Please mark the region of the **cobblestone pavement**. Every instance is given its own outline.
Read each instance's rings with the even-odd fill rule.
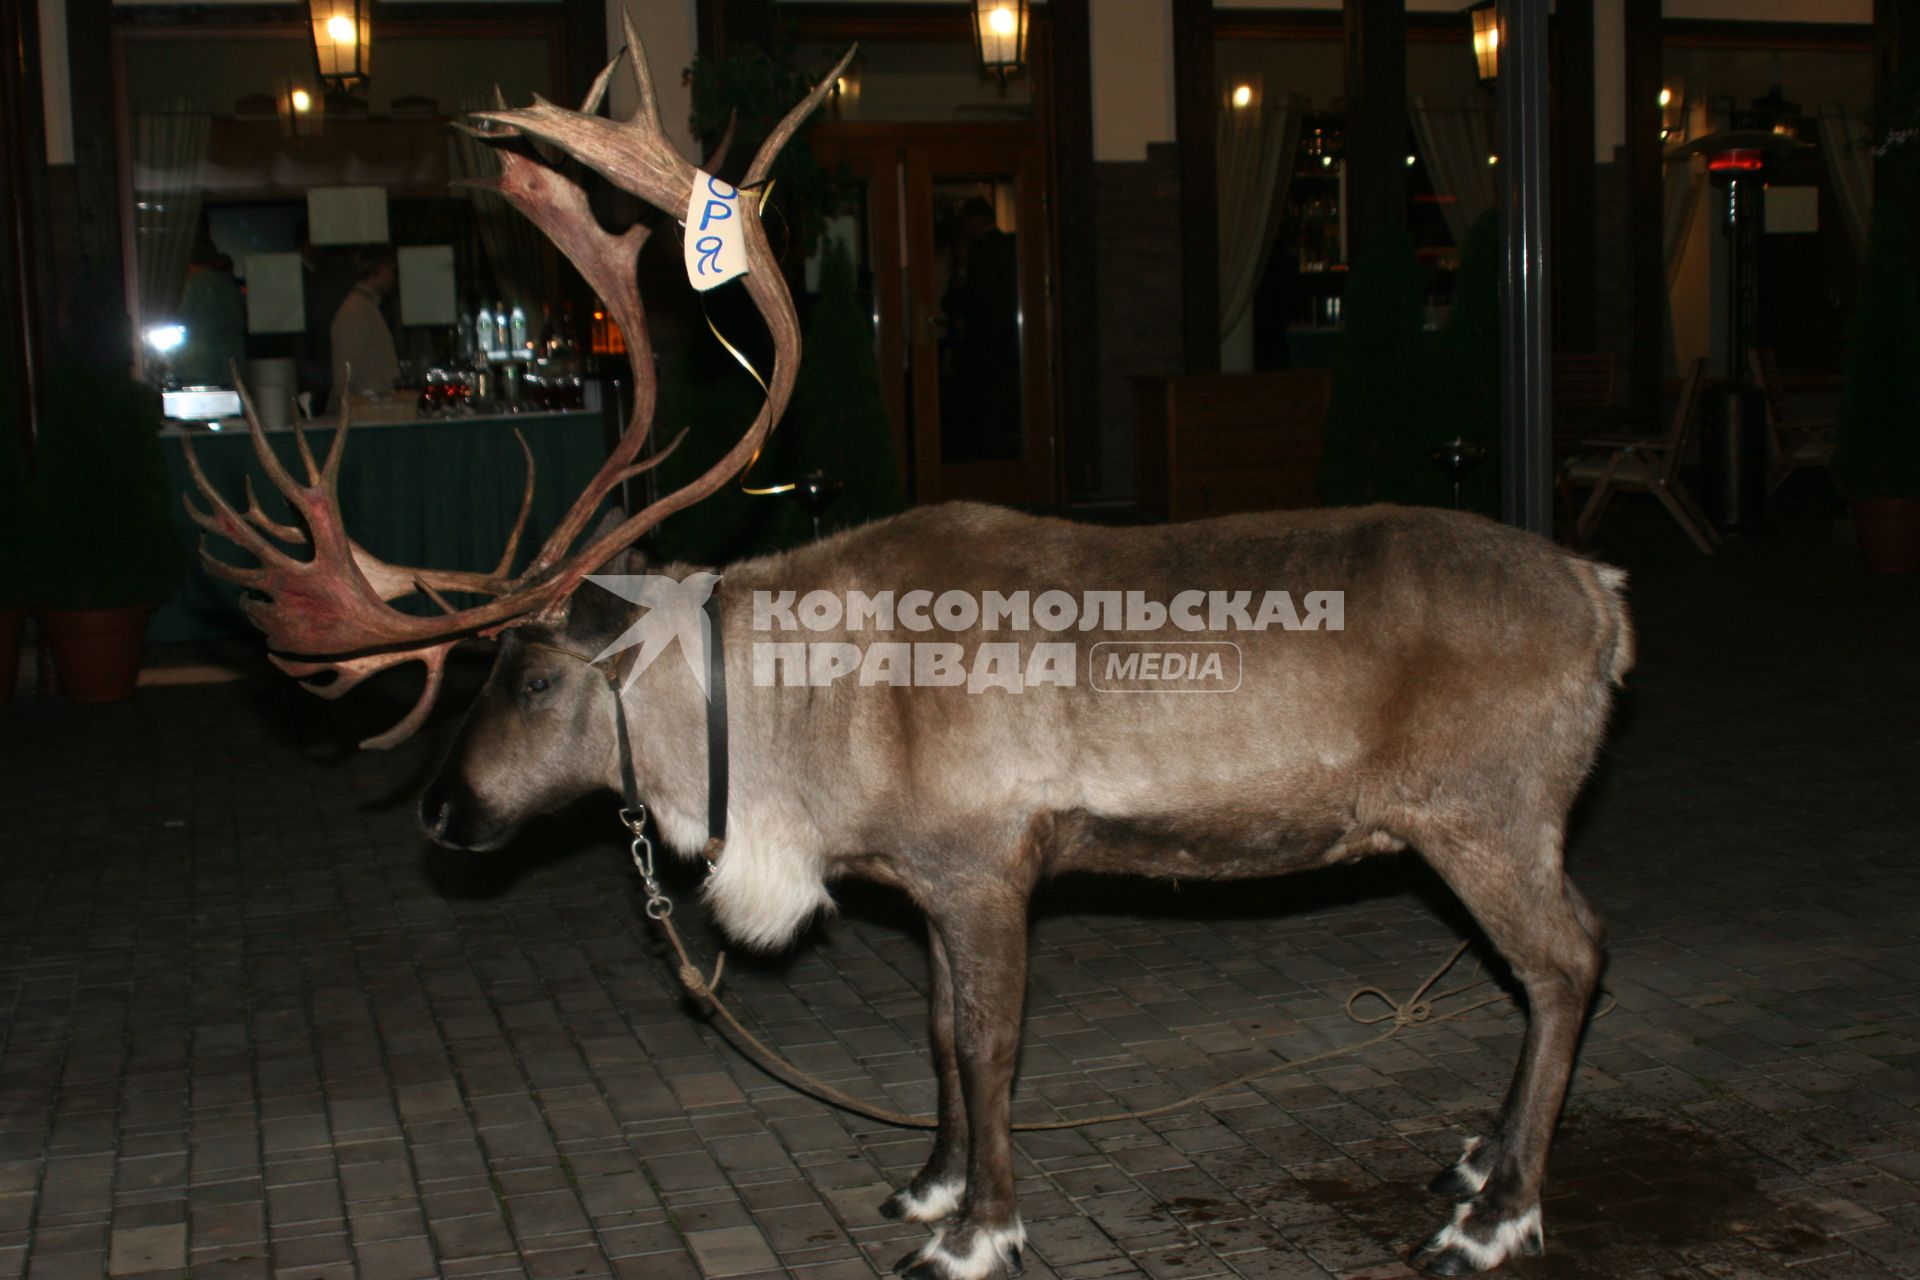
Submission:
[[[372,693],[325,705],[276,680],[147,691],[120,708],[27,699],[0,713],[0,819],[0,1277],[537,1276],[870,1278],[919,1241],[920,1229],[883,1222],[875,1208],[924,1158],[927,1138],[848,1118],[772,1083],[684,1008],[643,918],[607,802],[542,825],[499,856],[454,856],[425,847],[409,810],[434,743],[396,755],[356,754],[346,744],[393,712]],[[1633,569],[1642,658],[1571,844],[1574,875],[1612,923],[1611,1013],[1590,1031],[1549,1185],[1547,1258],[1510,1267],[1522,1277],[1920,1276],[1920,898],[1913,869],[1919,586],[1869,578],[1811,527],[1699,559],[1655,513],[1611,553]],[[1521,1021],[1492,1009],[1163,1118],[1018,1140],[1030,1277],[1391,1277],[1447,1209],[1419,1189],[1495,1105],[1516,1054]],[[1370,1034],[1341,1013],[1356,985],[1410,991],[1465,928],[1457,909],[1410,858],[1249,889],[1065,883],[1039,909],[1018,1117],[1044,1118],[1140,1107]],[[882,892],[856,891],[789,956],[732,962],[726,982],[743,1013],[804,1067],[858,1094],[915,1110],[931,1105],[923,1024],[924,956],[916,923]]]

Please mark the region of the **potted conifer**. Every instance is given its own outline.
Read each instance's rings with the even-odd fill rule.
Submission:
[[[1832,473],[1841,492],[1851,501],[1860,548],[1870,570],[1880,572],[1920,571],[1920,296],[1911,255],[1912,227],[1903,209],[1890,199],[1875,206],[1857,307],[1848,329],[1848,353]]]
[[[27,486],[25,450],[15,424],[8,419],[4,402],[0,400],[0,703],[9,699],[14,690],[19,660],[19,640],[25,617],[26,587],[24,558],[27,524],[26,500]]]
[[[137,682],[145,626],[152,609],[171,594],[178,580],[178,544],[169,512],[169,485],[158,435],[160,405],[154,392],[122,371],[67,357],[53,364],[30,487],[27,593],[68,695],[81,703],[118,701],[130,697]]]

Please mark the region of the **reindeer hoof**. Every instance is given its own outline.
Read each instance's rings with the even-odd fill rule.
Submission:
[[[1464,1252],[1456,1248],[1446,1246],[1441,1241],[1442,1232],[1437,1232],[1421,1245],[1414,1258],[1415,1264],[1426,1274],[1437,1276],[1455,1277],[1475,1274],[1478,1269]]]
[[[1024,1231],[1016,1219],[1011,1228],[991,1229],[976,1228],[939,1232],[923,1248],[895,1263],[894,1272],[907,1280],[1011,1280],[1024,1272]]]
[[[1516,1251],[1537,1257],[1544,1248],[1539,1209],[1535,1207],[1516,1217],[1488,1222],[1476,1219],[1474,1203],[1459,1204],[1454,1221],[1429,1237],[1413,1254],[1413,1263],[1427,1273],[1440,1276],[1464,1276],[1495,1269]]]
[[[1428,1185],[1428,1190],[1436,1196],[1455,1201],[1468,1200],[1479,1192],[1481,1180],[1457,1164],[1444,1170],[1433,1178]]]
[[[1494,1160],[1482,1138],[1471,1138],[1465,1143],[1461,1156],[1454,1164],[1434,1177],[1427,1187],[1432,1194],[1456,1201],[1468,1201],[1483,1189],[1489,1177]]]

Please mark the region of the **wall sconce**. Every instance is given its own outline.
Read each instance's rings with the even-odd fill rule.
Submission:
[[[300,138],[320,136],[325,112],[325,96],[322,92],[294,82],[283,82],[275,96],[276,109],[283,135]]]
[[[1500,28],[1496,0],[1484,0],[1466,10],[1471,23],[1473,51],[1476,61],[1480,83],[1484,86],[1493,84],[1497,79],[1499,64]]]
[[[838,79],[830,95],[831,112],[834,119],[850,121],[858,119],[861,93],[861,77],[858,65],[850,65]]]
[[[1666,84],[1659,90],[1657,102],[1660,108],[1661,126],[1660,136],[1663,143],[1673,144],[1683,140],[1686,132],[1685,121],[1687,106],[1683,92],[1678,92],[1672,84]]]
[[[343,91],[369,78],[371,29],[370,12],[371,0],[308,0],[318,73],[325,86]]]
[[[1240,79],[1232,82],[1226,94],[1226,104],[1232,112],[1247,112],[1257,108],[1261,100],[1260,86],[1256,79]]]
[[[1003,86],[1008,79],[1024,72],[1028,29],[1028,0],[974,0],[974,33],[982,74],[999,79]]]

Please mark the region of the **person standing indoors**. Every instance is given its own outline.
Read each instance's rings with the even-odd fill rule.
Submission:
[[[354,254],[355,283],[335,313],[330,328],[332,379],[330,410],[337,412],[348,394],[383,395],[392,392],[399,374],[397,348],[381,306],[394,288],[398,277],[395,257],[390,247],[383,245],[366,247]]]
[[[180,320],[186,331],[186,340],[174,361],[174,379],[181,386],[230,386],[233,380],[232,368],[245,362],[246,325],[244,296],[234,276],[232,259],[218,250],[204,231],[194,249],[180,309]]]

